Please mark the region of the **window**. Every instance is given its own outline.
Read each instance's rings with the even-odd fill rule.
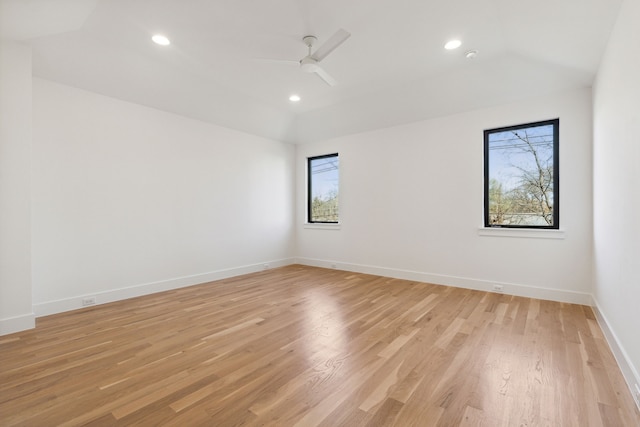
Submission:
[[[537,228],[559,229],[559,165],[558,155],[559,119],[488,130],[484,130],[484,227]]]
[[[339,216],[338,205],[339,163],[338,153],[308,158],[308,169],[307,173],[308,179],[308,223],[338,223]]]

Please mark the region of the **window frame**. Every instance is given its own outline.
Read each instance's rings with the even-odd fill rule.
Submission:
[[[560,209],[559,150],[559,118],[552,119],[534,122],[484,130],[484,227],[488,229],[504,228],[505,229],[537,229],[560,230]],[[531,225],[509,224],[490,224],[490,170],[489,139],[491,134],[503,132],[542,126],[548,125],[553,125],[553,208],[552,212],[553,224],[549,225]]]
[[[313,156],[307,158],[307,215],[306,213],[307,224],[325,224],[332,225],[339,224],[339,217],[340,217],[338,204],[338,220],[334,221],[321,221],[313,220],[312,215],[312,204],[313,200],[312,193],[312,174],[311,167],[312,161],[320,159],[336,157],[339,161],[339,153],[335,153]],[[340,192],[339,189],[339,182],[338,185],[338,201]],[[339,165],[338,167],[338,175],[339,173]]]

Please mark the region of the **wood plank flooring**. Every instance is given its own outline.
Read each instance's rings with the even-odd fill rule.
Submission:
[[[640,426],[640,415],[589,307],[482,292],[296,265],[41,318],[34,330],[0,337],[0,425],[5,426],[514,426]]]

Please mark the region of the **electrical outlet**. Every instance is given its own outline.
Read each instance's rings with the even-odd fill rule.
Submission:
[[[494,290],[492,291],[499,293],[503,293],[504,289],[504,286],[499,284],[494,284],[492,289]]]
[[[88,306],[95,305],[96,303],[96,297],[94,296],[90,297],[87,297],[82,299],[82,306]]]
[[[264,263],[263,266],[263,270],[265,270],[269,269],[269,265],[268,263]]]

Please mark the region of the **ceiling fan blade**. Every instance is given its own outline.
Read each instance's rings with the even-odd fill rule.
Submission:
[[[340,29],[322,45],[310,56],[317,61],[321,61],[323,59],[339,46],[352,35],[344,29]]]
[[[321,67],[317,67],[315,71],[314,71],[316,75],[317,75],[326,83],[330,86],[334,86],[337,85],[337,81],[323,69]]]

